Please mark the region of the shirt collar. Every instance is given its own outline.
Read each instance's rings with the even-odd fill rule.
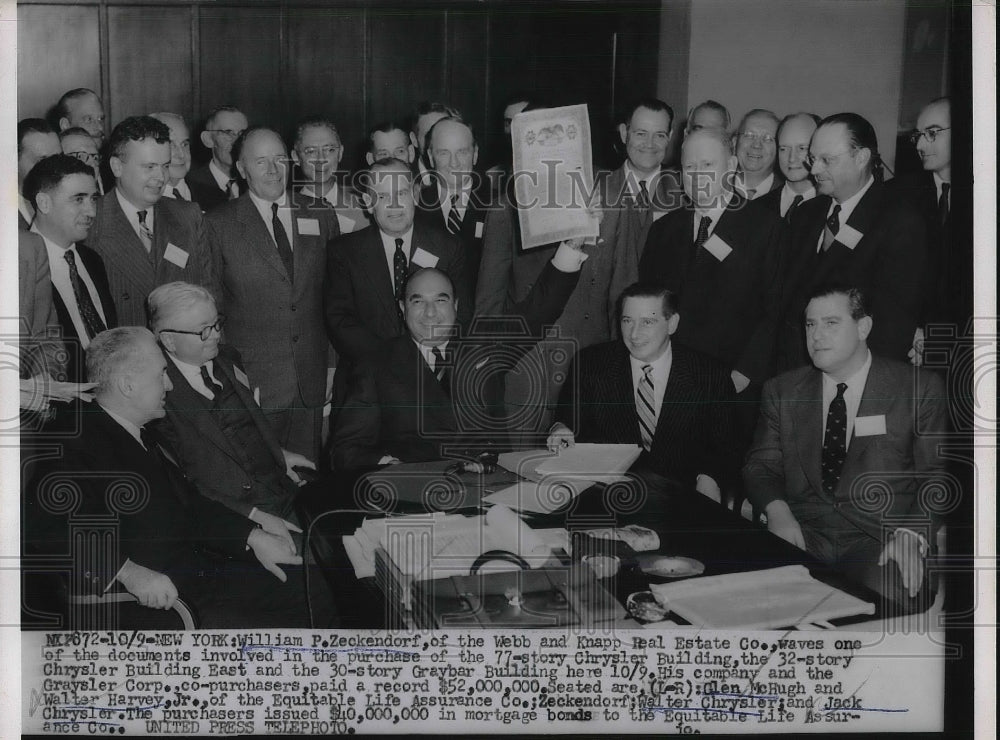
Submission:
[[[660,357],[651,362],[647,362],[637,359],[630,354],[630,361],[633,372],[633,377],[642,375],[644,366],[648,364],[653,366],[651,373],[658,378],[669,372],[672,362],[672,343],[669,343],[666,349]]]
[[[191,201],[191,195],[190,190],[185,180],[183,178],[174,185],[166,184],[164,190],[164,196],[171,195],[175,197],[178,192],[186,200]]]
[[[61,247],[51,240],[37,228],[37,224],[33,224],[30,231],[39,235],[43,240],[49,254],[50,264],[53,260],[53,254],[57,257],[63,253],[68,249],[72,249],[75,253],[75,243],[72,243],[66,247]]]
[[[728,191],[715,206],[706,211],[704,211],[699,208],[695,208],[695,225],[696,228],[701,217],[708,216],[711,218],[711,225],[714,231],[714,227],[723,213],[729,206],[735,196],[735,191]]]
[[[824,390],[831,390],[835,394],[835,390],[838,383],[843,382],[853,391],[859,391],[864,388],[872,363],[872,353],[867,349],[866,359],[860,368],[846,380],[838,381],[826,373],[822,373],[823,377]]]
[[[413,229],[412,224],[410,229],[402,235],[398,236],[391,236],[380,230],[379,232],[383,245],[385,248],[394,252],[395,248],[395,239],[403,239],[404,251],[408,252],[409,245],[411,244]]]
[[[433,355],[433,351],[434,347],[428,346],[421,343],[411,336],[411,339],[415,344],[424,360],[429,367],[436,370],[435,363],[435,359]],[[450,342],[450,338],[443,343],[436,346],[440,352],[446,351]]]
[[[874,177],[871,175],[865,185],[856,193],[852,196],[839,204],[841,208],[839,220],[842,225],[847,222],[857,205],[874,183]],[[831,204],[829,213],[832,213],[834,207],[838,204],[834,199]]]
[[[272,211],[272,203],[277,203],[279,206],[279,212],[285,204],[285,198],[284,193],[278,201],[268,201],[261,198],[248,189],[247,191],[251,200],[267,224],[270,224],[273,216]]]
[[[663,168],[659,167],[653,173],[645,177],[639,174],[633,167],[627,158],[624,164],[625,174],[625,182],[630,194],[634,195],[638,194],[632,190],[633,186],[638,188],[640,182],[645,181],[647,184],[647,191],[652,192],[654,186],[661,174]]]
[[[306,185],[301,188],[301,193],[319,200],[323,200],[334,206],[337,202],[338,186],[335,179],[328,191],[324,194],[318,193],[312,184]]]
[[[214,159],[210,159],[209,169],[220,190],[224,190],[228,191],[228,185],[232,178],[229,174],[222,170],[222,168],[217,164]]]
[[[797,193],[790,187],[790,183],[786,181],[782,187],[781,196],[781,213],[786,213],[791,204],[797,196],[802,196],[802,203],[810,200],[816,196],[816,192],[815,187],[811,185],[804,193]]]
[[[739,186],[744,195],[750,200],[748,192],[750,189],[754,190],[754,199],[759,198],[768,193],[772,188],[774,180],[774,173],[773,171],[754,188],[750,188],[746,185],[745,173],[741,171],[738,180]]]
[[[142,441],[141,436],[141,428],[98,402],[98,404],[107,414],[136,440],[144,449],[148,449]]]
[[[932,173],[938,199],[940,198],[942,191],[942,186],[946,184],[937,172]],[[950,183],[948,183],[950,187]],[[950,199],[950,193],[949,196]]]

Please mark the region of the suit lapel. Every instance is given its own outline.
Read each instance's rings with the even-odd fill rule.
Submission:
[[[147,252],[136,231],[131,226],[118,200],[117,192],[113,190],[103,197],[102,204],[106,203],[103,211],[107,218],[107,224],[101,228],[107,235],[107,239],[101,239],[101,248],[105,255],[105,263],[114,266],[114,271],[125,281],[132,285],[136,295],[146,295],[155,283],[155,266],[154,257]]]
[[[171,405],[177,416],[194,426],[203,436],[228,457],[236,460],[228,439],[210,415],[211,402],[193,388],[171,359],[167,358],[167,371],[174,388],[169,392]]]
[[[881,359],[873,356],[867,380],[862,395],[855,422],[860,418],[874,416],[887,416],[894,399],[901,390],[891,386],[888,374],[883,371],[883,363]],[[842,480],[853,480],[856,476],[854,469],[864,458],[867,450],[874,444],[877,437],[872,435],[859,437],[856,432],[857,428],[856,423],[847,452]]]
[[[227,383],[231,384],[237,396],[247,409],[254,409],[258,404],[253,397],[251,390],[236,376],[233,363],[227,358],[223,358],[221,354],[214,359],[213,367],[216,377]],[[251,414],[256,426],[260,428],[263,417],[259,414]],[[265,440],[269,438],[271,430],[261,429],[262,436]],[[284,469],[284,460],[279,454],[275,458]]]
[[[684,349],[672,342],[672,357],[671,366],[660,409],[652,446],[654,448],[667,445],[671,440],[671,436],[674,426],[671,422],[677,418],[676,413],[670,412],[674,404],[680,404],[690,401],[691,390],[695,383],[690,362],[690,357]]]
[[[393,292],[393,278],[386,261],[381,235],[377,225],[368,226],[369,234],[365,244],[361,245],[359,261],[367,277],[373,292],[381,304],[386,315],[395,315],[398,311]]]
[[[254,251],[269,265],[287,281],[289,277],[279,256],[274,242],[261,215],[251,199],[250,194],[246,193],[237,200],[236,215],[237,220],[242,226],[246,241],[250,249]]]
[[[610,403],[607,408],[609,413],[602,415],[609,424],[616,428],[615,438],[636,442],[640,441],[638,416],[636,411],[631,366],[628,350],[619,342],[611,356],[606,378],[610,385]],[[580,399],[586,403],[597,399]]]
[[[789,412],[792,420],[792,433],[805,474],[814,491],[822,491],[821,465],[823,433],[822,378],[820,371],[810,369],[793,390],[793,394],[788,401],[791,405]]]

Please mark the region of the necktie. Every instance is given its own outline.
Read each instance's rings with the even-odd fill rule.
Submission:
[[[844,394],[848,386],[844,383],[838,383],[837,392],[828,409],[822,453],[822,483],[824,492],[828,495],[832,496],[839,482],[844,461],[846,457],[847,427],[847,412]]]
[[[431,351],[435,363],[434,371],[436,377],[446,394],[450,394],[450,379],[447,367],[447,355],[446,351],[440,347],[433,347]]]
[[[148,452],[152,454],[157,454],[157,444],[155,439],[151,432],[145,427],[140,427],[140,438],[142,443]]]
[[[408,260],[403,250],[404,242],[402,238],[395,238],[395,250],[393,259],[394,285],[394,292],[397,301],[403,300],[403,288],[407,275]]]
[[[754,200],[757,192],[757,188],[748,188],[746,191],[746,196],[748,201]]]
[[[237,198],[239,194],[238,184],[236,179],[232,178],[226,183],[225,190],[229,199],[231,200]]]
[[[942,226],[946,224],[949,213],[949,199],[950,183],[942,183],[941,195],[938,202],[938,208],[939,220]]]
[[[793,213],[797,207],[801,204],[804,199],[803,195],[795,195],[792,202],[787,210],[785,214],[784,219],[786,223],[790,223],[791,218]]]
[[[645,209],[650,207],[650,198],[646,180],[639,181],[640,192],[637,200],[637,204],[639,207]]]
[[[647,364],[642,367],[643,375],[639,381],[636,393],[637,397],[636,404],[642,442],[643,447],[648,451],[650,450],[657,423],[657,415],[655,409],[654,387],[650,374],[652,370],[652,365]]]
[[[830,248],[840,228],[839,215],[842,207],[838,204],[834,208],[832,212],[826,221],[824,229],[822,250],[825,252]]]
[[[64,257],[68,263],[70,279],[76,303],[88,335],[89,340],[107,328],[95,306],[90,293],[80,276],[75,259],[75,253],[68,248],[64,253]]]
[[[459,194],[456,194],[451,197],[450,205],[450,209],[447,221],[447,228],[450,234],[458,234],[461,229],[461,218],[458,211]]]
[[[217,396],[222,390],[221,384],[213,380],[208,370],[207,364],[200,367],[200,376],[207,389],[212,392],[213,396]]]
[[[189,200],[183,195],[179,189],[175,186],[172,191],[174,198],[183,201]]]
[[[273,202],[271,206],[272,214],[272,225],[275,241],[279,255],[290,280],[294,280],[294,264],[291,246],[285,229],[278,215],[278,204]]]
[[[153,232],[146,225],[147,210],[141,210],[137,212],[139,227],[139,236],[147,252],[147,253],[151,252],[153,239]]]

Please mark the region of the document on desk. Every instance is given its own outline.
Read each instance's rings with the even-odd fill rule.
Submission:
[[[516,115],[512,121],[511,132],[513,152],[514,179],[523,249],[529,249],[576,237],[597,238],[599,231],[599,221],[587,212],[588,200],[593,191],[593,166],[588,107],[582,104],[526,112]]]
[[[592,481],[580,479],[569,479],[554,476],[543,478],[539,481],[523,480],[482,497],[484,503],[503,505],[515,511],[535,513],[553,513],[562,509],[584,490],[592,485]]]
[[[624,474],[640,455],[642,448],[634,444],[578,444],[571,447],[562,449],[555,455],[539,463],[535,468],[537,473],[544,476],[567,476],[595,481],[618,480]]]

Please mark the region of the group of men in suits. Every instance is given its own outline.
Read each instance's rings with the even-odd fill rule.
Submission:
[[[786,511],[739,476],[744,453],[757,454],[777,373],[812,364],[821,371],[824,351],[801,326],[815,304],[855,292],[822,293],[836,282],[868,296],[864,314],[850,310],[879,376],[883,362],[919,361],[920,329],[929,319],[957,315],[959,309],[937,310],[944,290],[933,282],[930,261],[954,275],[967,263],[946,241],[951,197],[947,99],[928,105],[915,141],[931,176],[906,187],[883,183],[875,131],[857,114],[777,116],[761,108],[748,112],[731,135],[727,109],[709,100],[690,111],[677,171],[663,166],[675,121],[671,106],[654,98],[637,101],[617,130],[626,155],[621,167],[598,177],[593,210],[601,216],[598,239],[521,249],[516,198],[477,177],[478,146],[472,127],[447,105],[422,104],[407,127],[382,123],[369,133],[368,168],[352,190],[336,177],[344,146],[332,121],[308,118],[296,130],[290,154],[281,136],[228,105],[211,111],[200,137],[212,159],[191,169],[190,132],[182,117],[167,113],[128,118],[110,132],[105,163],[114,180],[100,197],[101,165],[77,139],[104,118],[97,95],[77,91],[59,105],[65,155],[52,128],[19,126],[19,177],[23,251],[45,259],[21,260],[37,286],[48,262],[54,315],[28,300],[38,328],[58,322],[71,350],[64,377],[84,381],[83,351],[116,326],[151,326],[166,360],[167,422],[162,440],[201,494],[260,524],[297,554],[293,501],[302,471],[322,465],[324,407],[332,405],[330,463],[340,471],[430,459],[467,441],[514,435],[522,443],[546,438],[553,449],[580,441],[633,442],[644,448],[637,468],[651,479],[732,502],[744,486],[774,531],[834,560],[849,552],[795,535]],[[909,201],[927,200],[932,184],[937,196],[933,230]],[[800,498],[828,501],[835,494],[804,488]],[[292,162],[304,179],[289,182]]]

